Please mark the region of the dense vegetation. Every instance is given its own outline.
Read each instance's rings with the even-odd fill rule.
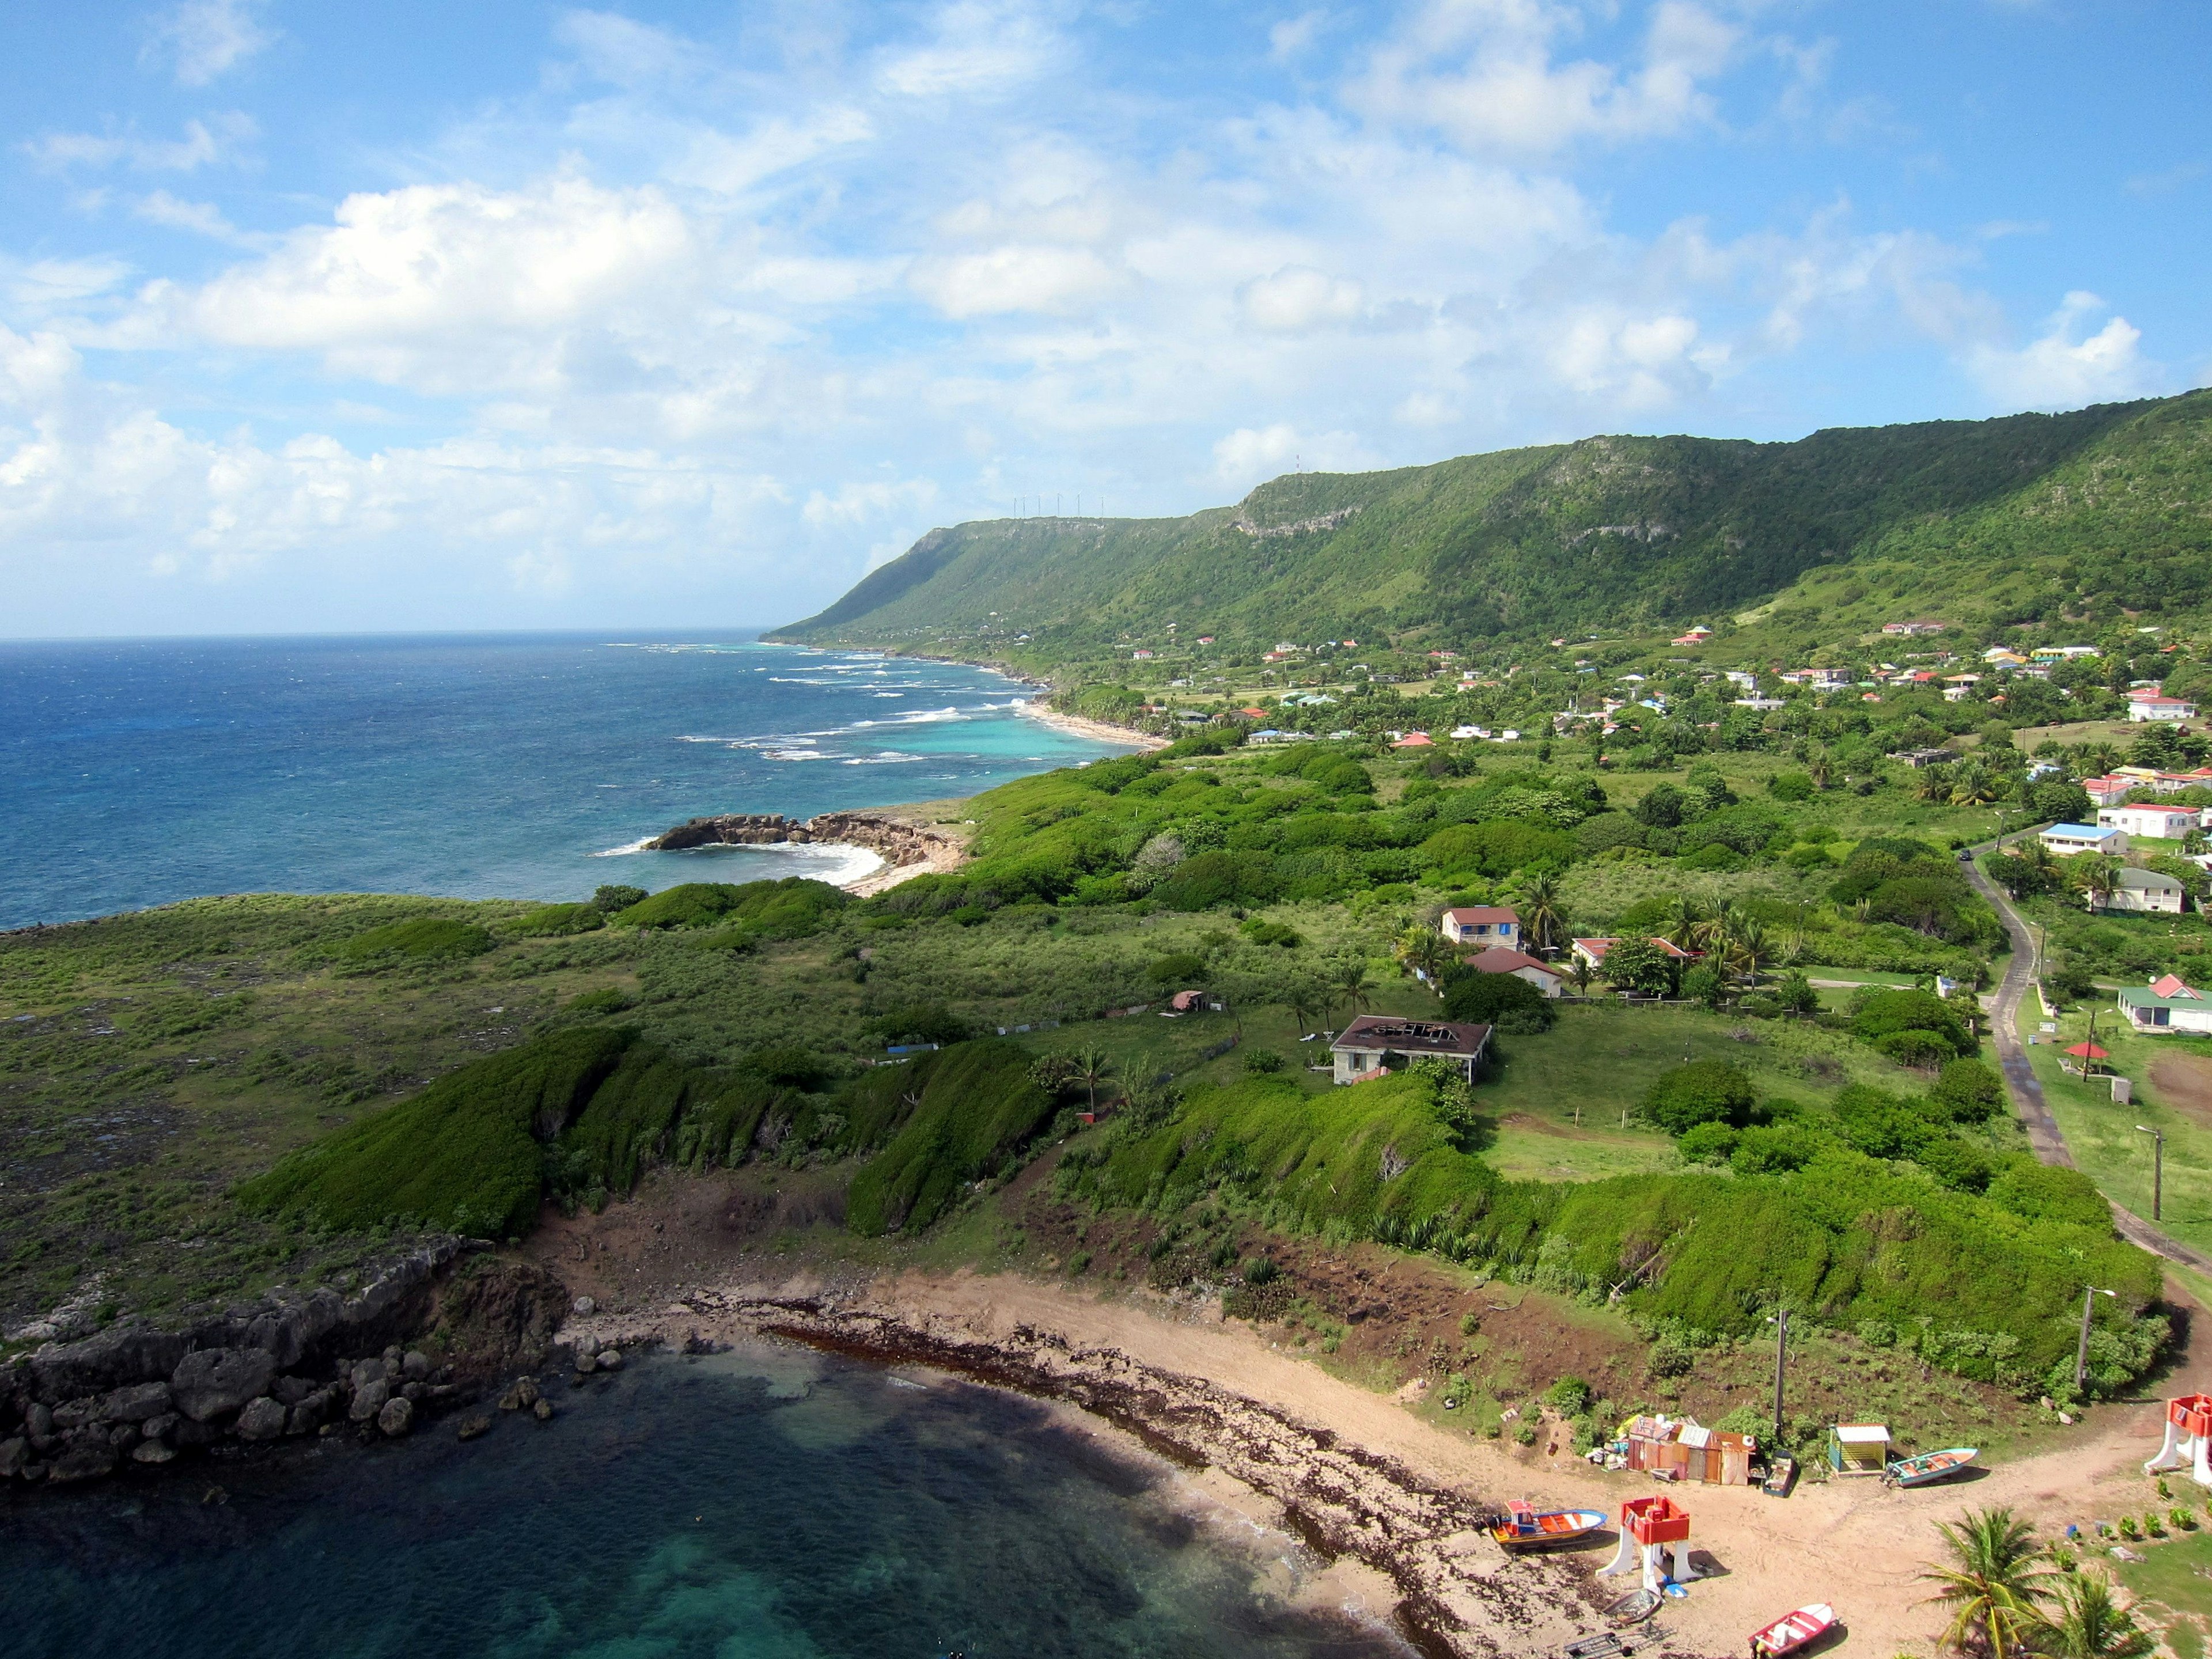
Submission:
[[[2178,615],[2212,601],[2206,394],[2061,414],[1820,432],[1792,444],[1610,436],[1367,475],[1299,474],[1264,483],[1237,506],[1166,520],[993,520],[933,532],[823,613],[781,631],[781,638],[959,650],[1057,669],[1110,658],[1117,647],[1212,633],[1228,647],[1346,635],[1369,643],[1414,638],[1458,647],[1499,636],[1520,641],[1727,617],[1778,594],[1766,635],[1887,622],[1890,607],[2008,622],[2111,607]]]

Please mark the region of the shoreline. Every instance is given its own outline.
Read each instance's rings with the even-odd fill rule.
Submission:
[[[1041,697],[1026,700],[1018,706],[1021,714],[1070,734],[1148,752],[1169,747],[1170,739],[1085,717],[1066,714],[1046,707]]]

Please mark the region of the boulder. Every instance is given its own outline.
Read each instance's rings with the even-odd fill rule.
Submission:
[[[555,1413],[555,1409],[550,1401],[541,1396],[532,1407],[532,1414],[538,1422],[550,1421]]]
[[[428,1356],[418,1351],[410,1351],[402,1357],[401,1368],[404,1377],[410,1382],[422,1382],[428,1378],[432,1367]]]
[[[387,1436],[395,1437],[405,1435],[411,1428],[414,1417],[414,1406],[404,1397],[390,1399],[382,1407],[376,1419],[378,1427]]]
[[[236,1430],[240,1438],[249,1441],[265,1441],[281,1437],[287,1428],[288,1409],[275,1398],[264,1395],[248,1401],[239,1413]]]
[[[94,1422],[100,1402],[98,1397],[88,1396],[62,1403],[52,1410],[51,1419],[53,1430],[67,1434]]]
[[[118,1452],[126,1451],[138,1442],[141,1437],[137,1425],[124,1424],[106,1428],[103,1431],[107,1443]]]
[[[328,1418],[334,1396],[331,1391],[319,1390],[307,1396],[291,1407],[288,1416],[287,1433],[296,1436],[311,1433],[322,1427]]]
[[[601,1370],[617,1371],[622,1369],[625,1362],[623,1355],[618,1349],[609,1348],[602,1351],[596,1357],[597,1368]]]
[[[143,1441],[131,1450],[131,1455],[133,1462],[145,1465],[157,1465],[173,1461],[178,1455],[175,1449],[159,1440],[149,1438]]]
[[[49,1467],[46,1478],[52,1482],[67,1483],[106,1476],[113,1472],[117,1460],[116,1450],[103,1440],[74,1447],[65,1452]]]
[[[380,1378],[356,1389],[349,1413],[349,1419],[356,1423],[364,1423],[375,1419],[391,1398],[389,1386]]]
[[[578,1296],[571,1304],[571,1312],[578,1317],[588,1317],[597,1311],[597,1304],[595,1299],[589,1296]]]
[[[500,1410],[506,1411],[528,1409],[536,1404],[539,1397],[539,1390],[534,1377],[526,1376],[516,1380],[502,1395],[498,1403]]]
[[[461,1419],[458,1426],[458,1433],[459,1440],[465,1441],[478,1437],[490,1430],[493,1419],[489,1414],[478,1413],[471,1414]]]
[[[172,1391],[167,1382],[157,1380],[113,1390],[100,1401],[96,1420],[141,1424],[172,1411]]]
[[[52,1410],[46,1404],[34,1401],[25,1413],[25,1429],[33,1439],[50,1438],[55,1431]]]
[[[351,1387],[356,1393],[372,1384],[386,1381],[391,1369],[385,1359],[380,1357],[361,1360],[352,1366],[349,1378]]]
[[[580,1377],[590,1374],[596,1367],[596,1356],[586,1349],[579,1348],[574,1358],[574,1369]]]
[[[277,1371],[274,1358],[264,1350],[247,1348],[213,1348],[189,1352],[179,1361],[169,1381],[178,1410],[202,1425],[236,1409],[265,1392]]]
[[[108,1391],[173,1372],[191,1345],[185,1336],[156,1330],[133,1317],[83,1340],[42,1349],[31,1358],[28,1368],[33,1392],[48,1404]]]
[[[270,1390],[271,1396],[288,1408],[295,1407],[316,1391],[316,1385],[308,1379],[295,1376],[285,1376],[277,1377]]]
[[[0,1442],[0,1480],[13,1479],[21,1476],[32,1460],[27,1439],[19,1437]]]
[[[169,1412],[148,1419],[141,1425],[141,1432],[146,1438],[167,1440],[184,1421],[179,1413]]]

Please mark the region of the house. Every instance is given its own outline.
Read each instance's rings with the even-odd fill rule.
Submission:
[[[1937,747],[1917,749],[1893,754],[1888,757],[1902,761],[1910,768],[1919,769],[1931,765],[1946,764],[1961,758],[1959,752],[1947,748]]]
[[[2178,721],[2193,719],[2197,714],[2196,706],[2181,699],[2166,696],[2155,687],[2130,691],[2128,695],[2128,718],[2131,722]]]
[[[2117,994],[2118,1006],[2136,1031],[2155,1033],[2186,1032],[2212,1034],[2212,1001],[2171,974],[2145,988],[2123,988]]]
[[[1562,994],[1563,978],[1559,970],[1534,957],[1509,947],[1494,946],[1464,959],[1466,965],[1481,973],[1510,973],[1536,987],[1547,998],[1557,998]]]
[[[1741,688],[1746,690],[1755,692],[1757,685],[1757,675],[1750,671],[1725,671],[1723,677],[1729,684]]]
[[[1895,637],[1914,637],[1942,633],[1947,625],[1942,622],[1929,620],[1915,620],[1886,623],[1881,631],[1885,635]]]
[[[2144,913],[2179,914],[2183,909],[2186,887],[2179,878],[2156,872],[2129,867],[2116,872],[2114,886],[2100,908],[2107,912],[2124,911]]]
[[[1215,642],[1215,635],[1201,635],[1197,638],[1196,643],[1202,646],[1209,646]]]
[[[1784,708],[1786,704],[1784,699],[1753,696],[1734,699],[1734,706],[1745,708],[1761,712],[1772,712]]]
[[[1516,949],[1522,935],[1516,910],[1505,907],[1481,906],[1446,909],[1438,920],[1442,936],[1454,944],[1473,943],[1484,949],[1500,945]]]
[[[1782,673],[1779,678],[1789,683],[1808,685],[1820,690],[1838,690],[1853,684],[1856,678],[1854,672],[1847,668],[1798,668]]]
[[[2057,856],[2070,857],[2085,852],[2112,855],[2126,853],[2130,844],[2125,832],[2118,829],[2061,823],[2051,825],[2042,831],[2039,838],[2046,849]]]
[[[1433,741],[1425,732],[1413,731],[1397,739],[1393,744],[1393,748],[1400,750],[1433,746]]]
[[[1701,645],[1711,637],[1711,630],[1699,626],[1692,628],[1683,635],[1670,641],[1671,645],[1680,647],[1694,647]]]
[[[2130,792],[2138,786],[2133,779],[2106,775],[2083,779],[2080,784],[2093,803],[2100,808],[2124,804]]]
[[[2096,815],[2099,826],[2120,830],[2131,836],[2179,840],[2199,826],[2199,809],[2184,807],[2138,805],[2100,806]]]
[[[1572,953],[1577,958],[1588,963],[1594,971],[1601,971],[1606,956],[1620,940],[1616,938],[1578,939],[1572,940]],[[1665,939],[1654,936],[1648,941],[1668,956],[1684,962],[1695,960],[1698,953],[1683,950]]]
[[[2081,658],[2097,659],[2102,654],[2097,647],[2083,645],[2035,647],[2031,655],[2038,660],[2052,661],[2071,660]]]
[[[1490,735],[1487,728],[1473,725],[1462,725],[1453,728],[1450,735],[1454,739],[1486,738]]]
[[[1492,1029],[1487,1024],[1413,1020],[1395,1016],[1362,1015],[1352,1021],[1330,1046],[1335,1060],[1334,1081],[1340,1086],[1370,1079],[1415,1059],[1439,1058],[1456,1062],[1469,1083],[1476,1080]]]

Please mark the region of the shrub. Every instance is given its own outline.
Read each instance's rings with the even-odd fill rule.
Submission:
[[[1620,988],[1631,989],[1653,995],[1665,995],[1674,988],[1680,962],[1647,938],[1631,936],[1620,939],[1606,953],[1601,972],[1606,981]]]
[[[826,916],[842,908],[852,901],[841,889],[804,877],[738,884],[707,883],[682,884],[632,904],[613,916],[614,925],[645,928],[693,927],[740,923],[767,938],[799,938],[817,931]]]
[[[1769,793],[1778,800],[1794,803],[1809,800],[1815,792],[1814,781],[1809,775],[1801,772],[1784,772],[1775,775],[1769,781]]]
[[[1555,1004],[1534,985],[1510,973],[1492,973],[1460,969],[1447,972],[1443,986],[1445,1011],[1453,1021],[1493,1024],[1505,1035],[1533,1035],[1550,1029],[1556,1018]]]
[[[1780,1175],[1802,1169],[1836,1145],[1835,1138],[1816,1121],[1801,1119],[1765,1127],[1753,1127],[1741,1132],[1729,1161],[1738,1176]]]
[[[471,957],[489,951],[495,946],[490,933],[479,925],[449,919],[420,918],[374,927],[356,935],[338,948],[340,957],[361,962],[386,956],[422,960]]]
[[[1573,844],[1567,833],[1542,824],[1512,819],[1494,819],[1481,823],[1454,825],[1437,833],[1423,843],[1420,851],[1436,870],[1446,875],[1471,871],[1496,879],[1531,866],[1566,864],[1572,855]]]
[[[1280,1270],[1277,1263],[1270,1257],[1261,1255],[1245,1261],[1241,1270],[1241,1275],[1245,1284],[1255,1287],[1272,1283],[1280,1276]]]
[[[1163,908],[1186,912],[1203,911],[1225,903],[1266,903],[1280,896],[1283,884],[1268,854],[1256,851],[1239,852],[1223,850],[1198,854],[1184,860],[1152,888],[1151,897]]]
[[[590,1014],[610,1014],[622,1012],[634,1005],[634,998],[619,988],[607,987],[578,994],[567,1006],[571,1012]]]
[[[1887,989],[1859,993],[1853,1000],[1851,1018],[1854,1034],[1877,1045],[1881,1038],[1910,1030],[1936,1035],[1956,1056],[1972,1057],[1978,1048],[1973,1038],[1967,1035],[1954,1012],[1938,997],[1923,990]]]
[[[1942,1065],[1936,1081],[1930,1092],[1932,1099],[1945,1108],[1954,1122],[1981,1123],[1997,1115],[2006,1103],[2003,1083],[1996,1073],[1978,1059],[1951,1059]]]
[[[880,1015],[875,1023],[887,1045],[935,1042],[945,1046],[964,1041],[973,1033],[966,1022],[950,1012],[941,1002],[898,1004]]]
[[[796,1044],[763,1046],[750,1051],[743,1063],[743,1069],[770,1084],[811,1091],[820,1088],[835,1075],[835,1067],[824,1056]]]
[[[1673,1068],[1656,1079],[1641,1105],[1642,1115],[1670,1133],[1680,1136],[1702,1123],[1723,1122],[1740,1129],[1749,1124],[1756,1096],[1749,1074],[1741,1068],[1718,1060],[1701,1060]]]
[[[543,906],[506,925],[508,932],[521,937],[562,937],[595,930],[605,925],[605,915],[597,906],[588,903],[568,903]]]
[[[1956,1052],[1952,1041],[1935,1032],[1921,1030],[1894,1031],[1876,1040],[1875,1047],[1886,1056],[1905,1066],[1931,1071]]]
[[[921,1231],[951,1207],[964,1184],[1010,1164],[1052,1116],[1053,1098],[1032,1079],[1028,1053],[1014,1043],[988,1038],[965,1042],[925,1057],[875,1087],[894,1091],[898,1101],[914,1100],[908,1115],[882,1151],[854,1176],[848,1201],[848,1225],[863,1236]]]
[[[1724,1122],[1709,1121],[1696,1124],[1680,1137],[1677,1149],[1684,1160],[1693,1163],[1723,1164],[1729,1162],[1740,1139],[1740,1131]]]
[[[1286,1063],[1283,1056],[1276,1051],[1267,1049],[1249,1049],[1243,1054],[1243,1065],[1246,1073],[1256,1075],[1272,1074],[1282,1071]]]
[[[1194,954],[1180,953],[1158,958],[1150,964],[1146,971],[1147,981],[1155,988],[1185,987],[1205,977],[1206,965],[1202,958]]]
[[[1988,1188],[1989,1199],[1996,1206],[2033,1221],[2046,1221],[2090,1227],[2109,1232],[2112,1227],[2111,1206],[2089,1177],[2077,1170],[2044,1164],[2026,1156],[2015,1158],[1993,1178]]]
[[[1588,1382],[1577,1376],[1566,1376],[1557,1380],[1544,1395],[1545,1401],[1565,1417],[1577,1417],[1589,1410],[1594,1399],[1593,1390]]]
[[[608,915],[612,915],[641,902],[649,896],[647,890],[637,886],[623,884],[602,884],[596,888],[591,902],[593,907]]]

